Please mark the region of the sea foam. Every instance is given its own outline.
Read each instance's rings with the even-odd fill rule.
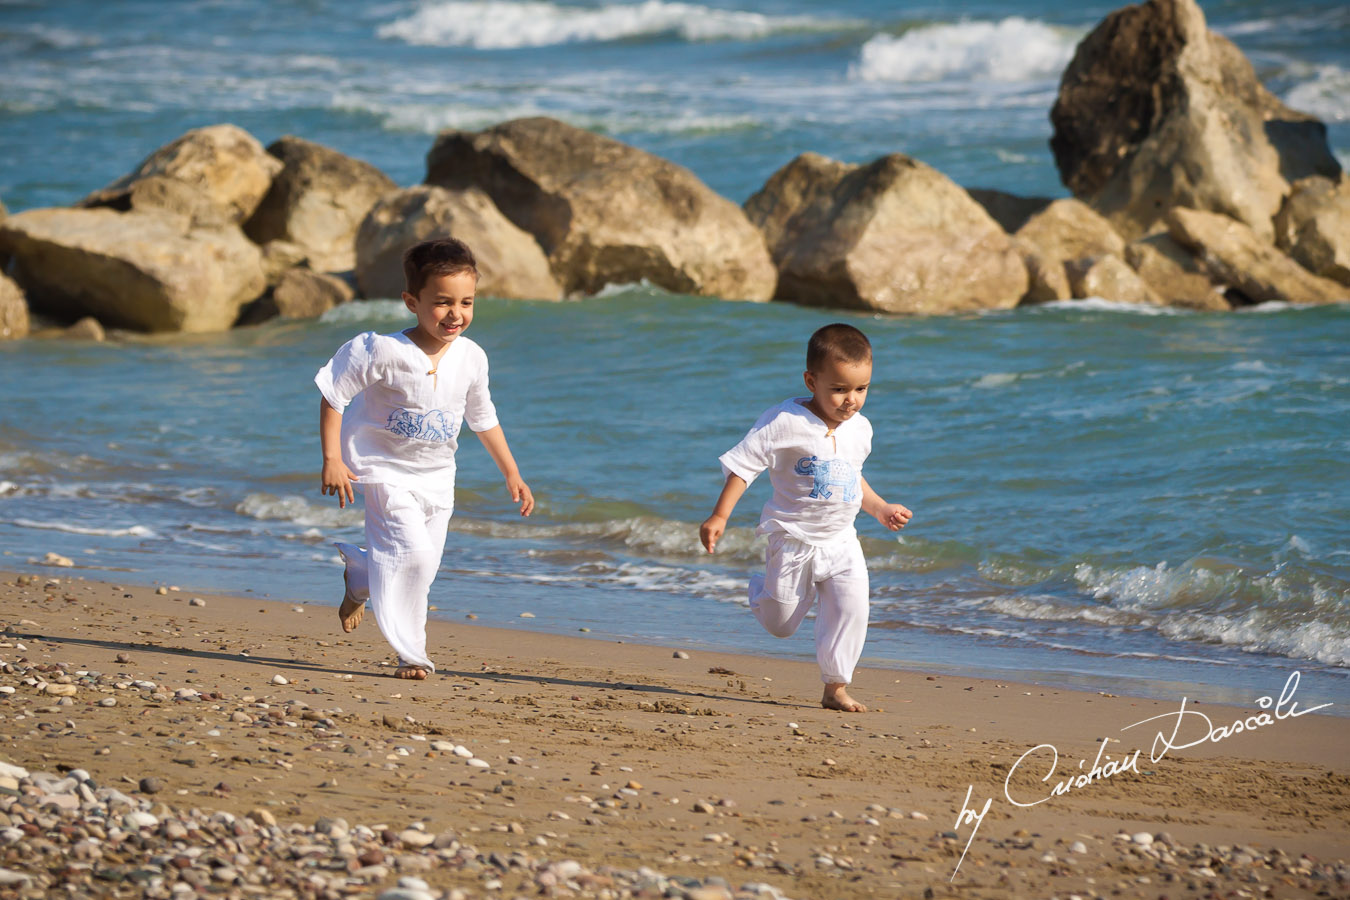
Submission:
[[[974,21],[918,27],[899,35],[881,34],[870,39],[862,46],[859,60],[851,67],[850,76],[863,81],[918,82],[949,80],[969,80],[999,82],[1028,82],[1057,78],[1071,58],[1082,33],[1015,16],[996,22]]]

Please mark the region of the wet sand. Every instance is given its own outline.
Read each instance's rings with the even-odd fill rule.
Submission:
[[[1306,677],[1282,705],[1276,683],[1266,725],[1258,708],[1192,704],[1174,743],[1205,741],[1150,759],[1158,731],[1172,736],[1181,703],[877,669],[860,670],[852,690],[872,711],[850,715],[821,710],[819,674],[811,663],[432,621],[429,646],[441,670],[424,682],[399,681],[372,617],[344,636],[333,608],[83,580],[69,569],[49,574],[0,574],[0,692],[0,760],[35,773],[85,770],[91,787],[113,787],[161,821],[155,841],[118,841],[103,822],[100,857],[79,868],[61,848],[90,812],[43,805],[30,779],[0,784],[0,835],[0,870],[19,874],[0,895],[166,896],[180,874],[162,862],[165,842],[186,854],[196,831],[174,843],[161,823],[188,810],[230,813],[277,838],[314,841],[320,819],[369,826],[387,859],[373,870],[355,849],[322,870],[324,885],[301,886],[314,861],[277,854],[267,865],[296,868],[288,887],[263,889],[243,875],[211,883],[214,892],[242,896],[376,896],[411,874],[410,890],[455,896],[566,895],[860,897],[1067,897],[1350,896],[1350,719],[1304,711],[1319,704],[1316,680]],[[103,878],[98,866],[132,866],[137,852],[165,872],[158,881]],[[1053,786],[1094,769],[1098,775],[1055,796]],[[34,854],[24,844],[44,836],[58,851]],[[1243,721],[1241,733],[1210,732]],[[442,839],[423,848],[417,832]]]

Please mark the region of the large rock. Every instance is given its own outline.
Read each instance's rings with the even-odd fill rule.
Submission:
[[[1077,299],[1100,298],[1116,302],[1146,305],[1164,305],[1165,301],[1145,283],[1139,275],[1120,257],[1113,253],[1093,258],[1077,259],[1066,264],[1066,271],[1073,295]]]
[[[344,272],[355,268],[355,235],[360,224],[377,200],[398,188],[395,182],[375,167],[326,147],[294,136],[284,136],[269,146],[267,152],[282,162],[284,168],[273,178],[270,189],[244,227],[247,235],[259,244],[277,240],[284,240],[302,247],[312,269],[323,272]]]
[[[219,222],[242,223],[252,214],[270,187],[273,178],[282,168],[282,162],[266,152],[261,144],[247,132],[233,125],[221,124],[190,131],[156,151],[134,171],[84,199],[81,206],[145,211],[158,209],[191,215],[197,225],[210,225]]]
[[[26,337],[30,331],[30,320],[27,302],[23,292],[19,285],[3,274],[0,274],[0,340],[16,339]]]
[[[1215,285],[1192,251],[1178,243],[1171,235],[1163,232],[1133,241],[1125,248],[1125,259],[1144,282],[1169,305],[1207,311],[1226,311],[1232,308],[1220,287]]]
[[[461,238],[474,251],[480,273],[479,294],[509,298],[559,300],[563,293],[537,240],[507,219],[484,192],[474,189],[452,191],[426,184],[392,193],[377,203],[362,223],[357,236],[356,278],[363,297],[398,298],[404,289],[402,254],[410,246],[423,240],[445,237]]]
[[[1027,270],[1005,230],[961,188],[933,168],[903,155],[892,154],[865,165],[848,165],[805,153],[780,170],[745,204],[748,215],[764,232],[779,273],[778,297],[808,304],[924,314],[1016,306],[1027,288]]]
[[[1343,177],[1338,182],[1318,175],[1297,182],[1275,221],[1276,244],[1313,273],[1350,286],[1350,180]]]
[[[1077,199],[1067,198],[1055,201],[1031,217],[1015,234],[1016,244],[1023,253],[1029,274],[1030,282],[1025,300],[1034,303],[1068,299],[1083,294],[1075,294],[1065,266],[1072,264],[1085,269],[1093,260],[1110,255],[1120,257],[1124,254],[1125,242],[1107,220]]]
[[[16,214],[0,222],[0,251],[13,255],[12,269],[34,308],[70,319],[89,313],[109,325],[145,331],[210,331],[229,328],[242,305],[260,294],[265,286],[260,252],[237,227],[195,228],[188,217],[138,212],[120,213],[110,209],[35,209]]]
[[[269,292],[243,309],[236,324],[241,325],[255,324],[278,317],[293,319],[316,318],[334,307],[352,301],[355,292],[346,281],[332,274],[315,272],[306,268],[298,267],[286,270]]]
[[[1177,208],[1168,217],[1169,232],[1178,242],[1199,254],[1212,277],[1230,286],[1250,302],[1256,303],[1274,300],[1313,304],[1350,300],[1350,288],[1313,274],[1266,242],[1245,224],[1220,214]]]
[[[1243,222],[1267,241],[1273,237],[1272,221],[1293,180],[1311,174],[1338,175],[1341,168],[1327,146],[1325,125],[1314,118],[1289,109],[1260,84],[1250,63],[1229,40],[1208,31],[1203,14],[1194,0],[1152,0],[1113,12],[1082,41],[1064,75],[1051,115],[1054,131],[1051,146],[1064,183],[1079,197],[1107,216],[1129,240],[1160,229],[1170,209],[1177,206],[1222,213]]]
[[[732,299],[767,300],[773,296],[775,274],[761,236],[735,204],[718,195],[685,168],[622,143],[545,117],[511,121],[478,133],[448,131],[439,135],[427,158],[427,183],[454,189],[481,188],[511,221],[537,238],[565,290],[593,293],[612,283],[630,283],[645,279],[671,291]]]

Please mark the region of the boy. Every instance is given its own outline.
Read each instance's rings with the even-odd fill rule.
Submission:
[[[382,633],[399,656],[398,678],[421,680],[436,669],[426,652],[426,624],[429,589],[439,567],[453,508],[456,448],[462,422],[476,433],[501,472],[522,516],[530,515],[535,502],[513,459],[489,395],[487,356],[477,344],[462,336],[472,321],[478,273],[472,251],[458,239],[419,242],[404,253],[405,306],[418,317],[415,325],[395,334],[362,333],[341,347],[314,379],[321,393],[322,494],[337,496],[341,508],[354,501],[353,482],[365,497],[366,550],[347,544],[338,544],[346,563],[344,599],[338,612],[343,630],[350,633],[361,622],[367,598]]]
[[[853,523],[861,507],[892,532],[903,528],[912,517],[909,508],[882,500],[860,474],[871,447],[872,427],[860,413],[872,376],[871,344],[862,332],[847,324],[832,324],[815,331],[808,344],[804,381],[811,397],[789,399],[765,412],[742,441],[720,457],[726,481],[712,514],[701,526],[700,538],[708,553],[712,553],[738,500],[759,473],[768,468],[774,495],[764,507],[757,533],[768,536],[765,574],[750,577],[750,606],[757,619],[773,636],[787,638],[795,632],[818,596],[820,603],[815,625],[817,658],[825,685],[821,703],[824,708],[852,712],[867,711],[846,690],[862,651],[869,614],[869,584],[866,566]]]

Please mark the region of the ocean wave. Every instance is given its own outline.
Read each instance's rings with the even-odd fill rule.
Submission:
[[[1051,301],[1035,306],[1039,309],[1120,313],[1147,316],[1170,316],[1193,315],[1192,311],[1170,306],[1159,306],[1143,303],[1132,303],[1108,300],[1103,298],[1077,299]]]
[[[405,322],[410,320],[410,314],[402,300],[389,300],[360,301],[342,304],[327,311],[321,315],[319,321],[325,324],[340,324],[390,322]]]
[[[1285,93],[1284,102],[1292,108],[1317,116],[1325,121],[1336,122],[1350,121],[1350,71],[1333,63],[1316,67],[1310,78],[1292,87]]]
[[[607,42],[673,35],[684,41],[751,40],[782,32],[826,31],[857,24],[804,16],[771,16],[753,12],[721,9],[690,3],[649,0],[639,3],[583,7],[525,0],[484,0],[480,2],[427,2],[412,14],[378,27],[377,36],[425,46],[462,46],[492,50],[548,46],[584,42]]]
[[[1057,78],[1071,59],[1083,31],[1054,27],[1043,23],[1015,16],[997,22],[977,21],[921,26],[899,35],[879,34],[868,40],[861,49],[859,60],[850,69],[850,76],[858,80],[880,82],[927,82],[953,79],[1001,82],[1030,82]]]
[[[280,497],[264,493],[254,493],[246,496],[236,507],[236,512],[259,520],[282,521],[306,527],[320,527],[343,528],[360,526],[364,520],[364,510],[358,505],[349,505],[345,508],[339,508],[334,500],[321,506],[302,497],[293,495]]]
[[[150,528],[140,525],[115,528],[84,526],[58,521],[38,521],[20,518],[12,519],[12,524],[25,528],[56,531],[73,534],[108,537],[156,537],[155,533]]]
[[[0,28],[0,48],[4,48],[7,53],[12,53],[36,50],[71,50],[96,46],[102,42],[97,35],[62,27],[39,24],[30,24],[18,27]]]

